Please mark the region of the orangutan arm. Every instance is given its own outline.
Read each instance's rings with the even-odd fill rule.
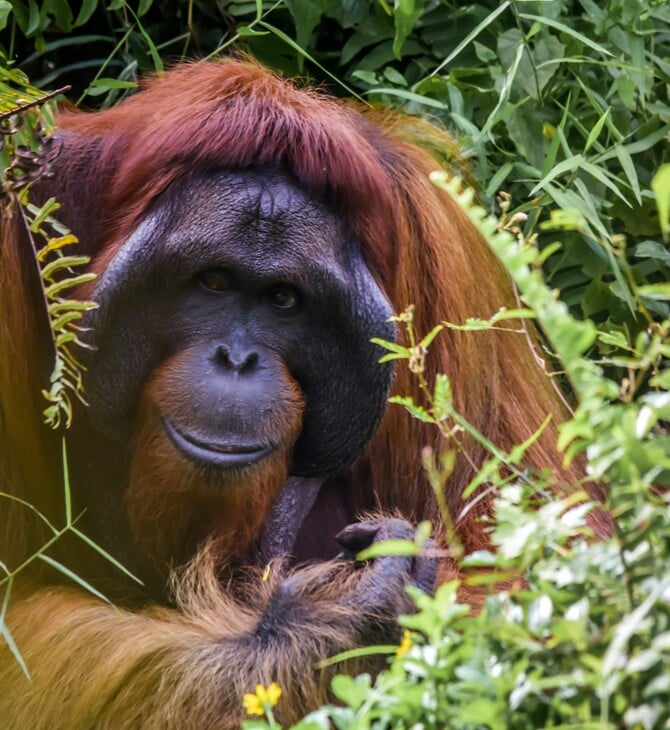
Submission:
[[[396,615],[411,608],[403,585],[432,583],[435,571],[431,560],[400,557],[380,558],[360,569],[351,561],[331,561],[283,574],[279,562],[274,566],[268,581],[256,580],[240,605],[219,582],[208,554],[201,554],[174,588],[177,608],[153,607],[139,613],[117,609],[75,589],[43,588],[11,601],[8,624],[32,675],[29,682],[7,649],[0,657],[0,714],[5,728],[48,730],[83,728],[238,728],[243,715],[241,697],[258,683],[277,682],[284,691],[275,715],[285,723],[296,721],[292,708],[313,707],[326,700],[330,671],[315,668],[318,660],[361,644],[388,641],[395,637]],[[381,529],[377,540],[389,537],[388,530]],[[408,526],[397,519],[384,522]]]

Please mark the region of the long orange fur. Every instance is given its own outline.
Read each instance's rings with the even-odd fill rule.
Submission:
[[[100,273],[160,193],[188,175],[211,170],[272,166],[285,169],[306,189],[333,201],[355,231],[370,269],[397,311],[415,303],[415,326],[421,335],[440,321],[492,316],[502,306],[516,306],[512,286],[497,260],[450,197],[433,186],[427,176],[440,165],[429,148],[451,143],[439,132],[405,116],[365,111],[296,87],[252,63],[228,60],[184,65],[144,83],[143,91],[113,109],[95,113],[61,112],[60,129],[82,139],[81,155],[63,163],[56,188],[65,214],[81,196],[95,195],[88,216],[69,222],[93,257],[92,269]],[[278,564],[265,583],[257,576],[231,591],[218,572],[222,555],[255,536],[285,476],[286,462],[266,474],[277,482],[263,501],[252,488],[249,504],[225,505],[240,518],[228,542],[204,542],[186,572],[174,577],[175,607],[155,605],[135,610],[112,607],[76,588],[45,584],[37,574],[18,579],[5,619],[32,674],[29,682],[6,647],[0,650],[0,719],[6,728],[230,728],[240,725],[242,694],[259,682],[278,681],[284,690],[277,717],[288,723],[326,698],[328,672],[313,670],[316,661],[365,639],[350,629],[355,604],[333,600],[354,591],[357,578],[349,564],[316,564],[291,598],[306,608],[299,621],[262,652],[245,649],[245,641],[276,596],[284,571]],[[63,516],[58,440],[41,424],[41,390],[48,351],[35,335],[40,314],[19,245],[22,221],[6,212],[0,222],[0,488],[28,501],[59,524]],[[427,359],[427,379],[442,371],[452,379],[456,409],[502,450],[528,438],[549,413],[554,419],[526,456],[531,467],[552,467],[564,485],[571,481],[556,450],[556,424],[566,415],[554,388],[530,351],[527,336],[513,331],[445,332],[432,344]],[[420,463],[423,446],[444,447],[434,430],[391,406],[366,450],[346,474],[346,485],[357,508],[440,523],[435,500]],[[187,472],[170,464],[156,480],[162,459],[149,414],[138,426],[138,460],[126,498],[139,533],[149,533],[150,518],[164,521],[163,533],[147,538],[148,551],[173,552],[193,521],[198,528],[211,506],[205,499],[190,512],[179,509],[193,493]],[[483,500],[461,520],[461,491],[487,456],[479,445],[464,439],[463,450],[447,486],[447,498],[467,551],[488,544],[478,515],[490,513],[490,501]],[[0,520],[0,558],[12,566],[40,545],[43,535],[24,506],[3,499]],[[399,368],[393,391],[420,397],[415,380]],[[161,513],[152,502],[151,486],[175,498],[174,509]],[[442,580],[458,572],[447,560],[441,571]],[[408,609],[405,597],[398,594],[396,610]],[[289,430],[299,428],[301,413],[295,413]],[[168,540],[168,531],[181,519],[184,523]]]

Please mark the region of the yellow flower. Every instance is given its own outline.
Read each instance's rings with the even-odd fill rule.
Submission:
[[[278,684],[273,682],[266,689],[262,684],[257,684],[255,694],[249,692],[243,696],[243,705],[248,715],[257,715],[261,716],[267,713],[279,701],[282,691]]]
[[[264,710],[261,704],[259,699],[256,694],[247,693],[243,697],[243,705],[248,715],[257,715],[261,716],[264,714]]]
[[[396,653],[397,657],[403,657],[410,648],[411,648],[412,644],[411,632],[405,628],[402,639]]]
[[[555,136],[556,132],[556,127],[550,123],[545,121],[542,126],[542,133],[545,138],[551,140]]]

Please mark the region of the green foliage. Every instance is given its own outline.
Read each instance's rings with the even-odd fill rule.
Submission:
[[[668,235],[667,171],[670,122],[670,4],[657,0],[514,0],[462,3],[449,0],[361,0],[353,3],[334,0],[228,0],[217,4],[209,0],[113,0],[110,4],[89,0],[78,5],[67,0],[0,0],[0,25],[11,31],[5,50],[9,59],[17,54],[38,85],[70,82],[85,103],[107,106],[133,90],[139,71],[160,70],[165,63],[193,53],[202,56],[247,50],[267,64],[289,74],[308,72],[327,82],[335,92],[399,106],[412,112],[429,113],[456,133],[489,208],[502,188],[528,218],[524,231],[539,230],[538,244],[548,252],[544,267],[549,280],[577,316],[591,318],[610,339],[595,338],[589,354],[608,368],[619,369],[617,337],[634,340],[655,318],[668,316],[668,299],[645,287],[670,280],[670,255],[659,238]]]
[[[510,231],[509,219],[498,222],[472,203],[472,193],[439,173],[434,179],[457,199],[507,267],[523,298],[559,355],[579,399],[574,418],[565,425],[561,438],[575,452],[586,451],[589,475],[608,485],[608,507],[616,519],[612,537],[595,539],[587,521],[593,507],[579,490],[562,500],[549,493],[548,484],[538,479],[528,480],[517,468],[525,448],[506,456],[471,429],[471,434],[490,450],[493,458],[485,468],[484,480],[496,489],[495,512],[491,521],[492,549],[463,557],[466,584],[490,584],[491,592],[480,612],[474,614],[457,599],[458,581],[443,584],[431,598],[410,587],[418,612],[400,619],[407,632],[385,672],[376,678],[336,676],[331,689],[341,705],[321,708],[293,727],[297,730],[396,728],[528,729],[550,727],[592,730],[615,728],[666,728],[670,726],[670,511],[668,493],[657,485],[665,480],[670,464],[667,430],[670,400],[664,388],[629,397],[627,387],[614,381],[584,355],[598,333],[593,324],[576,319],[542,279],[542,255],[534,240]],[[432,423],[445,434],[453,426],[467,427],[451,409],[450,386],[444,375],[432,386],[424,380],[422,362],[441,325],[420,340],[413,331],[411,310],[396,318],[407,327],[409,346],[403,350],[394,343],[381,343],[418,376],[424,401],[396,398],[412,416]],[[654,379],[666,383],[670,320],[665,320],[630,354],[629,367],[654,373]],[[257,719],[252,727],[268,727]]]
[[[60,205],[52,198],[39,207],[30,202],[30,188],[42,177],[50,173],[50,164],[58,151],[52,136],[54,129],[51,94],[46,94],[30,84],[23,74],[0,66],[0,160],[1,202],[4,211],[18,211],[35,254],[36,268],[44,297],[44,308],[53,340],[54,365],[50,379],[50,389],[42,391],[48,405],[44,412],[45,422],[54,429],[70,426],[73,410],[73,397],[83,401],[82,368],[76,357],[76,349],[82,345],[77,324],[85,312],[97,305],[83,300],[67,298],[71,290],[95,278],[94,274],[78,273],[77,269],[89,263],[89,257],[66,254],[67,248],[77,243],[76,237],[53,217]],[[4,485],[0,485],[0,501],[9,500],[19,503],[34,514],[46,529],[47,539],[40,549],[16,566],[9,567],[0,559],[0,590],[2,597],[0,608],[0,634],[26,675],[28,670],[4,620],[16,578],[32,563],[40,560],[101,600],[108,600],[99,591],[49,554],[49,549],[67,533],[75,536],[123,572],[136,580],[122,565],[85,535],[77,526],[78,516],[73,516],[65,445],[65,441],[62,448],[65,519],[62,527],[56,526],[34,506],[13,494],[4,491]]]
[[[40,208],[31,203],[29,198],[31,185],[49,172],[51,160],[59,153],[51,134],[54,128],[50,96],[31,85],[23,75],[0,66],[0,132],[4,143],[0,152],[0,168],[4,203],[9,210],[15,208],[20,212],[26,233],[32,244],[45,300],[45,308],[53,339],[54,365],[50,380],[50,389],[43,392],[49,404],[45,411],[45,422],[57,429],[63,420],[68,428],[71,422],[73,397],[84,402],[81,365],[76,358],[76,348],[81,346],[78,324],[85,312],[96,305],[90,302],[68,298],[68,292],[95,278],[94,273],[77,273],[77,268],[87,266],[89,257],[66,254],[66,248],[77,243],[77,238],[53,217],[60,205],[51,197]]]

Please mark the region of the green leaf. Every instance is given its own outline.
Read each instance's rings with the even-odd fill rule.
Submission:
[[[490,329],[500,321],[520,319],[533,319],[536,315],[534,311],[529,309],[510,309],[503,308],[490,319],[486,320],[475,318],[468,318],[465,324],[459,325],[448,322],[443,323],[447,328],[459,331],[478,331]]]
[[[641,296],[655,300],[670,300],[670,283],[659,283],[655,284],[651,284],[639,286],[638,291]]]
[[[435,419],[422,407],[414,403],[411,397],[401,396],[394,396],[389,399],[389,403],[398,404],[404,406],[409,413],[415,418],[421,421],[429,423],[434,423]]]
[[[410,91],[402,89],[381,87],[366,90],[366,95],[382,95],[393,96],[441,110],[445,110],[447,108],[444,102]],[[368,83],[376,84],[376,77],[373,72],[361,71],[355,71],[352,75],[360,78]]]
[[[311,55],[285,33],[281,30],[270,24],[264,21],[259,21],[259,25],[267,30],[281,40],[288,46],[296,51],[312,63],[337,84],[343,88],[350,96],[356,98],[360,101],[364,101],[355,91],[346,84],[337,76],[331,72],[320,63]]]
[[[12,654],[28,680],[30,679],[29,671],[8,627],[3,621],[0,625],[0,633],[7,644]]]
[[[470,43],[476,37],[486,28],[494,22],[494,20],[509,8],[511,4],[510,0],[505,0],[485,18],[469,33],[463,39],[433,71],[429,74],[429,78],[436,75],[465,49]]]
[[[613,55],[609,50],[593,41],[586,36],[573,29],[567,25],[558,21],[553,20],[549,18],[532,14],[520,13],[519,16],[524,19],[534,21],[547,26],[552,27],[574,38],[593,50],[604,56],[609,57]]]
[[[519,464],[524,457],[527,451],[540,437],[552,420],[552,416],[548,415],[538,429],[528,438],[520,444],[513,446],[509,453],[509,462],[513,464]]]
[[[53,299],[67,289],[74,288],[94,280],[96,277],[96,273],[85,273],[65,280],[59,281],[45,288],[45,296],[49,299]]]
[[[400,60],[402,56],[401,52],[405,41],[411,32],[416,22],[423,10],[426,0],[395,0],[394,16],[395,34],[393,44],[393,53],[396,59]]]
[[[598,340],[605,344],[614,346],[623,349],[629,349],[629,343],[623,333],[616,331],[610,331],[608,332],[598,331]]]
[[[38,233],[42,225],[51,214],[55,212],[60,208],[60,204],[56,202],[55,198],[50,197],[39,209],[32,205],[32,204],[27,207],[32,216],[32,220],[30,224],[30,229],[32,233]]]
[[[351,74],[352,78],[359,79],[365,83],[372,85],[376,85],[378,83],[377,79],[377,75],[372,71],[365,70],[361,69],[357,69]],[[379,90],[371,89],[368,93],[372,93]]]
[[[424,520],[417,525],[415,537],[415,542],[419,548],[423,548],[430,537],[432,533],[433,528],[432,523],[428,520]]]
[[[40,8],[35,0],[29,0],[29,13],[28,24],[24,34],[29,37],[34,35],[40,26]]]
[[[83,25],[90,19],[98,4],[98,0],[83,0],[80,10],[73,24],[73,27],[77,27]]]
[[[661,229],[664,240],[668,241],[670,234],[670,162],[661,166],[654,176],[651,182],[651,187],[655,197],[658,210]]]
[[[552,168],[553,169],[534,186],[529,193],[529,197],[533,197],[541,190],[545,188],[547,184],[566,173],[571,173],[580,170],[583,166],[585,162],[585,158],[581,154],[577,154],[563,160]]]
[[[105,77],[100,77],[91,82],[89,89],[101,88],[104,92],[110,89],[133,89],[137,88],[137,83],[133,81],[123,80]],[[89,94],[93,95],[90,91]]]
[[[44,15],[45,6],[47,6],[49,11],[53,16],[55,24],[59,30],[68,33],[72,30],[72,25],[73,15],[68,0],[52,0],[49,8],[47,3],[43,3],[41,15]]]
[[[347,705],[355,709],[359,708],[367,698],[371,687],[371,679],[369,675],[361,675],[360,677],[354,678],[344,675],[338,675],[333,678],[331,685],[332,690],[336,697]]]
[[[630,204],[626,197],[619,189],[615,181],[611,179],[612,175],[604,168],[602,168],[586,160],[583,160],[581,167],[583,171],[595,178],[608,188],[625,203],[630,206]],[[588,197],[592,200],[592,195]]]
[[[584,152],[585,154],[588,150],[598,138],[603,127],[610,112],[610,108],[609,106],[597,121],[590,132],[584,147]]]
[[[635,249],[634,253],[637,258],[648,258],[657,259],[665,265],[670,267],[670,250],[660,242],[648,240],[639,244]]]
[[[104,595],[84,579],[76,574],[63,564],[51,557],[41,552],[37,557],[41,560],[61,573],[88,592],[95,596],[106,603],[112,603]]]
[[[489,182],[486,189],[486,197],[492,198],[501,188],[503,184],[514,168],[514,164],[511,162],[506,162],[498,169]]]
[[[42,267],[41,274],[43,279],[50,279],[56,272],[69,267],[73,267],[82,266],[88,264],[91,259],[87,256],[63,256],[56,258],[48,264]]]
[[[436,419],[439,420],[447,416],[451,409],[453,400],[453,394],[450,379],[444,374],[436,374],[433,401],[433,409]]]
[[[143,581],[137,577],[121,563],[117,560],[90,538],[75,527],[74,526],[70,528],[71,532],[75,535],[100,555],[107,561],[140,585],[143,585]]]
[[[415,542],[403,539],[388,539],[376,543],[361,551],[356,555],[356,559],[361,562],[381,557],[400,556],[415,556],[420,554],[420,549]]]
[[[387,350],[407,358],[410,358],[411,351],[409,348],[394,342],[385,340],[380,338],[371,338],[371,342],[378,345]]]
[[[237,26],[236,30],[236,34],[241,37],[260,37],[269,35],[269,32],[265,31],[258,31],[246,25]]]
[[[389,82],[398,86],[407,86],[407,81],[403,75],[393,67],[389,66],[384,69],[383,75]]]
[[[314,29],[320,23],[323,13],[325,4],[323,0],[286,0],[285,4],[291,14],[296,30],[296,41],[297,45],[304,49],[311,47],[310,39]],[[304,63],[304,57],[301,53],[298,57],[300,71]]]
[[[641,193],[637,171],[634,164],[631,156],[625,146],[618,144],[614,145],[615,150],[623,171],[627,178],[635,196],[638,205],[642,205]]]
[[[430,345],[436,337],[444,328],[443,324],[439,324],[434,327],[428,334],[423,337],[419,344],[419,346],[427,350]]]
[[[9,15],[12,10],[12,4],[7,0],[0,0],[0,30],[4,29],[7,25]]]
[[[317,667],[322,668],[353,659],[384,654],[395,654],[398,648],[398,645],[377,645],[373,646],[365,646],[341,652],[333,656],[318,662]]]

